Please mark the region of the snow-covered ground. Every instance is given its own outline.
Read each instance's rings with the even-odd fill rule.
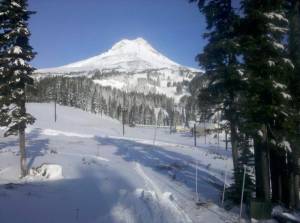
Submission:
[[[29,176],[22,180],[18,179],[19,168],[18,142],[16,137],[1,138],[0,145],[0,223],[7,223],[27,222],[34,223],[108,222],[126,222],[130,223],[151,222],[168,222],[172,223],[181,222],[234,222],[237,218],[236,214],[226,211],[220,207],[220,195],[225,171],[232,168],[230,152],[215,144],[216,139],[212,137],[207,138],[208,144],[204,144],[204,138],[198,138],[198,148],[193,147],[193,139],[189,133],[175,133],[170,135],[168,129],[158,128],[155,144],[153,144],[154,128],[125,128],[125,134],[123,138],[121,124],[117,121],[107,117],[92,114],[73,108],[58,106],[58,120],[55,124],[53,117],[53,104],[28,104],[28,109],[37,119],[36,123],[31,127],[27,129],[27,147],[28,165],[32,169]],[[195,167],[198,160],[198,189],[201,205],[196,205],[195,180]]]

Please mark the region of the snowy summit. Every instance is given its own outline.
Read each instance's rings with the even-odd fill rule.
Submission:
[[[193,71],[197,71],[196,69],[190,68],[185,67],[169,59],[160,53],[151,46],[147,41],[142,38],[138,38],[133,40],[124,39],[115,44],[111,49],[104,53],[90,58],[63,66],[55,68],[42,69],[37,72],[43,73],[54,72],[61,73],[79,71],[88,71],[97,69],[100,70],[115,70],[129,72],[133,72],[145,70],[150,69],[166,69],[166,68],[174,70],[181,69],[189,69]]]

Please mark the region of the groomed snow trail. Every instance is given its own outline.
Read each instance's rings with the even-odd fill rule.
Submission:
[[[184,222],[188,223],[192,222],[192,221],[186,213],[182,209],[177,206],[174,196],[170,192],[166,192],[162,193],[160,189],[156,183],[150,179],[150,177],[146,175],[146,174],[139,163],[135,163],[135,169],[138,174],[144,179],[146,186],[150,191],[145,191],[151,194],[153,198],[157,200],[157,202],[159,205],[161,210],[165,209],[164,208],[168,209],[177,217],[171,221],[169,222]],[[159,222],[167,222],[163,217],[164,212],[162,212],[160,218],[162,221]],[[145,193],[144,189],[143,191],[142,189],[141,194]],[[152,189],[153,191],[150,190]]]

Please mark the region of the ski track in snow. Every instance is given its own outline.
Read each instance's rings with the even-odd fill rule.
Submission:
[[[146,187],[149,189],[154,189],[154,190],[160,198],[163,194],[160,190],[158,186],[147,176],[141,167],[142,166],[138,163],[135,163],[135,169],[138,174],[143,178],[146,184]]]
[[[127,137],[122,137],[119,130],[121,126],[119,122],[105,117],[101,119],[97,116],[75,109],[59,106],[59,123],[52,123],[48,117],[49,104],[29,104],[29,110],[37,119],[37,123],[26,131],[28,143],[28,161],[31,167],[37,167],[44,163],[61,165],[64,178],[50,183],[46,182],[27,182],[21,181],[17,178],[19,170],[18,163],[19,158],[16,138],[10,136],[0,143],[0,221],[6,223],[8,219],[13,219],[8,223],[40,222],[43,218],[45,223],[93,222],[132,223],[159,223],[226,222],[234,217],[218,207],[215,203],[210,207],[197,208],[194,201],[194,186],[188,183],[194,181],[194,174],[196,159],[200,161],[199,171],[204,175],[199,178],[199,183],[204,202],[208,201],[213,194],[208,195],[204,193],[217,193],[217,190],[209,188],[210,180],[216,179],[221,182],[226,160],[218,159],[219,154],[204,148],[195,148],[187,144],[187,139],[191,140],[185,136],[175,135],[178,139],[169,134],[158,136],[154,146],[150,130],[139,128],[126,128]],[[25,199],[28,203],[26,211],[16,215],[13,210],[22,210],[21,204]],[[31,207],[37,213],[36,217],[25,215]],[[174,180],[169,175],[170,171],[175,171],[179,178]],[[4,184],[8,182],[13,182],[12,189],[8,190]],[[73,215],[76,209],[80,210],[77,217]],[[215,164],[214,169],[209,166],[211,162]],[[1,211],[4,207],[10,211],[5,212]],[[50,211],[43,209],[44,204]]]
[[[162,193],[157,184],[153,181],[151,179],[143,170],[140,164],[139,163],[135,163],[135,169],[138,174],[145,180],[146,186],[149,189],[153,189],[158,200],[159,202],[161,199],[161,204],[165,205],[174,210],[175,213],[178,213],[178,215],[181,220],[178,220],[181,222],[192,223],[191,219],[188,216],[184,211],[176,205],[176,202],[173,196],[170,192],[166,192]]]
[[[97,160],[108,162],[110,161],[109,159],[102,157],[98,155],[94,155],[82,154],[67,152],[61,152],[59,153],[63,155],[74,156],[84,158],[93,158]]]

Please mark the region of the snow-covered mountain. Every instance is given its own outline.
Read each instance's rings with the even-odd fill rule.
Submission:
[[[155,93],[164,94],[169,97],[173,97],[177,100],[183,95],[187,94],[185,87],[183,84],[191,80],[195,75],[202,71],[183,66],[167,58],[152,47],[148,42],[141,38],[138,38],[133,40],[122,40],[114,45],[111,49],[104,53],[94,57],[59,67],[53,68],[41,69],[36,72],[38,77],[40,78],[51,75],[58,76],[56,75],[79,76],[85,75],[94,79],[94,83],[127,91],[133,91],[146,93]]]

